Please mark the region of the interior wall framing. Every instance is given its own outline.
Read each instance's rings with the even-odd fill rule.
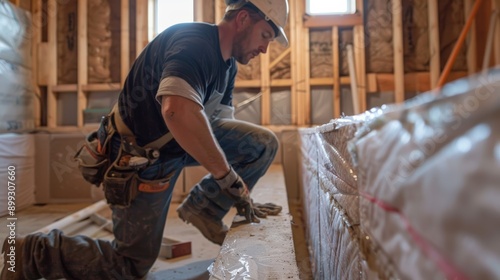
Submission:
[[[84,111],[88,109],[89,95],[94,92],[106,92],[116,97],[129,71],[130,63],[148,42],[148,0],[95,1],[43,0],[31,0],[29,8],[33,15],[33,39],[34,43],[33,54],[36,69],[34,78],[40,89],[47,88],[46,98],[46,107],[41,110],[46,112],[46,126],[51,127],[61,126],[61,105],[70,107],[74,105],[75,123],[63,124],[80,127],[85,124]]]
[[[376,0],[357,1],[357,11],[354,15],[332,16],[311,16],[305,14],[305,0],[290,0],[290,15],[288,24],[293,32],[287,32],[290,42],[290,48],[285,50],[277,48],[277,44],[271,44],[268,53],[252,60],[248,65],[240,65],[236,85],[237,89],[261,89],[261,124],[269,126],[270,110],[269,96],[276,87],[289,87],[291,96],[291,125],[304,126],[311,126],[311,98],[315,87],[330,87],[332,91],[332,118],[340,117],[343,112],[341,88],[351,84],[348,71],[346,45],[354,44],[357,87],[362,110],[368,109],[371,94],[392,92],[394,102],[403,102],[412,93],[426,92],[434,88],[435,84],[465,21],[465,4],[454,1],[416,0],[410,1],[392,0],[394,1]],[[473,59],[473,55],[467,55],[469,47],[462,50],[448,79],[449,81],[468,75],[468,61]],[[215,18],[220,19],[224,13],[225,3],[221,0],[215,0]],[[278,60],[281,65],[279,71],[272,71]],[[454,10],[454,16],[446,15],[445,10]]]
[[[342,88],[350,84],[347,66],[346,45],[354,44],[357,81],[362,110],[368,109],[367,99],[374,93],[393,92],[395,102],[402,102],[410,92],[419,93],[434,88],[436,77],[440,74],[474,2],[470,0],[456,1],[414,0],[410,1],[394,0],[357,0],[357,12],[353,15],[313,17],[305,14],[305,0],[289,0],[290,14],[287,29],[290,47],[286,49],[275,43],[271,44],[268,52],[251,61],[248,65],[240,65],[236,85],[237,90],[256,89],[261,93],[261,125],[272,125],[272,93],[284,88],[290,91],[290,126],[311,126],[311,89],[315,87],[331,87],[332,118],[341,117]],[[77,127],[84,124],[83,110],[87,109],[89,92],[100,91],[115,93],[120,89],[132,61],[148,41],[151,12],[151,0],[132,0],[108,1],[115,12],[110,12],[109,24],[112,40],[110,48],[116,57],[109,59],[117,69],[110,69],[111,79],[94,80],[91,76],[89,59],[96,59],[89,55],[91,46],[91,26],[89,22],[89,7],[77,1],[59,0],[10,0],[15,4],[32,11],[34,21],[41,22],[34,29],[34,79],[40,87],[41,92],[47,92],[43,99],[46,103],[46,124],[50,127],[58,126],[57,120],[58,102],[67,94],[76,95]],[[452,80],[475,73],[481,69],[491,14],[499,0],[484,0],[473,27],[448,79]],[[221,20],[225,9],[225,2],[221,0],[205,1],[195,0],[195,19],[215,23]],[[500,60],[500,31],[495,34],[490,66],[498,65]],[[64,47],[73,46],[72,53],[64,54]],[[318,57],[327,58],[321,63],[316,62]],[[318,38],[325,47],[318,48]],[[453,17],[445,12],[452,10]],[[314,54],[318,50],[327,53]]]

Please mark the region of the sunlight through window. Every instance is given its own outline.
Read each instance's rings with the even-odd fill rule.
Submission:
[[[307,13],[311,15],[330,14],[353,14],[356,10],[355,4],[356,0],[307,0],[307,6],[306,4]]]
[[[158,34],[167,28],[175,24],[185,22],[193,22],[193,1],[185,0],[180,1],[178,0],[156,0],[156,9],[155,14],[156,22],[155,26],[156,28],[155,33]]]

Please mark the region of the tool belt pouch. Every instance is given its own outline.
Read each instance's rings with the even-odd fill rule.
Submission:
[[[128,207],[137,194],[139,181],[138,180],[137,171],[128,167],[123,167],[117,166],[115,162],[107,171],[104,177],[103,186],[105,197],[108,203],[114,206]]]
[[[85,142],[80,148],[76,154],[74,158],[78,163],[78,167],[86,181],[97,186],[99,186],[103,179],[104,174],[109,166],[109,161],[107,155],[98,152],[98,147],[99,141],[97,137],[97,132],[93,132],[85,138]]]

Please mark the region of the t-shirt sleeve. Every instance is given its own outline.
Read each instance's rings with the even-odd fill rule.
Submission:
[[[170,76],[163,79],[160,83],[156,97],[156,99],[161,105],[161,96],[181,96],[193,101],[198,104],[203,108],[202,100],[199,93],[195,91],[191,85],[181,78],[173,76]]]
[[[176,77],[180,78],[189,84],[194,91],[199,95],[199,99],[203,101],[207,90],[207,86],[212,79],[213,71],[210,70],[216,62],[214,53],[215,53],[214,47],[207,43],[206,38],[202,38],[201,34],[185,34],[181,32],[173,34],[169,43],[171,46],[165,49],[169,49],[164,55],[163,64],[163,68],[161,80],[170,77]]]

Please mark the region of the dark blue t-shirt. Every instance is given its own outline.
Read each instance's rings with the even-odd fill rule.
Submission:
[[[218,30],[216,25],[204,23],[183,23],[171,27],[165,30],[147,45],[132,66],[118,100],[121,116],[125,123],[135,135],[139,145],[144,145],[155,140],[169,131],[163,119],[161,112],[161,104],[155,99],[162,78],[174,76],[184,80],[199,94],[203,104],[207,103],[213,94],[223,94],[220,104],[232,106],[232,94],[237,68],[234,58],[224,61],[220,50]],[[175,140],[166,147],[173,148],[179,148]]]

